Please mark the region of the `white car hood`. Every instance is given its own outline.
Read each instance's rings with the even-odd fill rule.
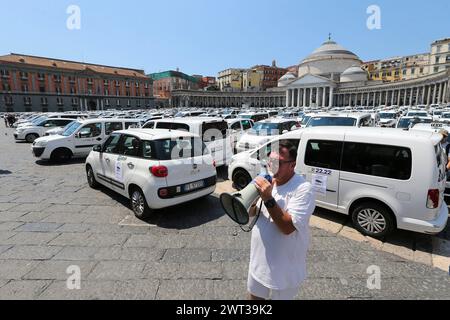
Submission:
[[[61,140],[67,139],[69,137],[65,137],[60,135],[53,135],[49,136],[46,136],[39,138],[35,140],[36,143],[42,141],[46,141],[48,143],[56,141]]]

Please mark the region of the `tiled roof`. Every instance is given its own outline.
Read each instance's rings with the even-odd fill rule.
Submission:
[[[76,72],[89,71],[97,73],[111,75],[113,76],[132,77],[144,79],[148,79],[143,70],[106,66],[86,63],[71,61],[56,59],[33,56],[12,53],[8,55],[0,56],[0,62],[28,65],[33,66],[54,69],[62,69]]]

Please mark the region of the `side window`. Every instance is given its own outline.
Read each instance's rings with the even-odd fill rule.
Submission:
[[[407,180],[411,177],[412,164],[411,149],[400,147],[346,142],[344,148],[344,153],[342,165],[342,171],[387,178],[402,180]]]
[[[154,158],[153,151],[153,143],[150,141],[142,141],[142,156],[147,159],[152,159]]]
[[[123,151],[122,153],[127,156],[138,157],[140,153],[139,151],[140,149],[140,141],[138,138],[131,136],[124,136],[123,143]]]
[[[57,126],[62,127],[63,127],[72,122],[74,121],[72,120],[60,120],[59,122],[58,120]]]
[[[252,124],[251,121],[247,120],[243,120],[242,122],[243,130],[247,130],[252,128]]]
[[[155,122],[152,121],[147,123],[143,126],[143,129],[153,129],[155,125]]]
[[[240,131],[241,129],[241,127],[240,122],[238,122],[234,123],[231,127],[231,130],[235,130]]]
[[[122,123],[120,122],[108,122],[106,123],[105,124],[105,133],[106,135],[110,135],[111,133],[115,131],[119,131],[123,129]]]
[[[343,143],[336,141],[330,141],[310,140],[307,144],[307,148],[305,158],[305,164],[308,166],[316,167],[334,170],[339,170],[342,152]]]
[[[121,135],[115,134],[114,134],[109,137],[104,146],[104,151],[105,153],[118,154],[118,144],[120,140]]]
[[[80,137],[81,138],[92,138],[97,137],[101,135],[102,125],[101,123],[94,123],[86,125],[79,131]]]
[[[139,124],[135,122],[126,122],[125,125],[125,129],[134,128],[139,128]]]

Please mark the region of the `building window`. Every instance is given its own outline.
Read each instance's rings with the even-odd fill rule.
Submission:
[[[411,74],[415,74],[415,68],[412,68],[411,70]]]
[[[127,100],[127,106],[130,106],[131,104],[130,100]]]
[[[130,86],[129,81],[126,81],[125,86],[128,87]]]
[[[10,76],[9,70],[0,70],[0,74],[2,78],[9,78]]]
[[[139,82],[135,82],[135,87],[138,88],[139,88]]]
[[[105,104],[106,106],[110,106],[110,100],[109,99],[105,99]]]
[[[25,106],[30,106],[31,104],[31,97],[24,97],[24,102]]]
[[[92,85],[93,83],[93,79],[92,78],[88,78],[87,81],[88,85]]]
[[[104,80],[104,86],[109,86],[109,80]]]
[[[440,57],[438,56],[436,57],[435,58],[435,63],[438,64],[440,63]]]
[[[450,62],[450,55],[447,55],[446,58],[446,62]]]
[[[76,88],[75,87],[71,87],[70,89],[70,93],[72,94],[76,94]]]
[[[439,67],[434,67],[434,73],[438,73],[439,71]]]
[[[57,94],[60,95],[62,93],[61,88],[62,87],[57,86],[55,89]]]
[[[28,80],[28,73],[26,72],[20,72],[20,78],[23,80]]]
[[[61,82],[61,76],[59,75],[54,75],[54,81],[58,83]]]
[[[64,103],[63,104],[63,99],[58,97],[57,100],[57,104],[58,106],[62,106]]]
[[[47,106],[48,104],[48,99],[46,97],[42,97],[41,100],[41,105],[43,106]]]
[[[79,105],[78,104],[78,98],[72,98],[71,101],[73,106]]]
[[[6,106],[12,106],[14,103],[12,96],[5,96],[4,99]]]
[[[402,72],[403,75],[406,75],[407,74],[407,70],[405,68]]]
[[[75,83],[75,77],[73,77],[69,76],[69,82],[71,83]]]
[[[115,81],[115,85],[116,87],[120,86],[120,84],[118,80]]]
[[[420,68],[420,73],[423,74],[424,70],[424,68]]]
[[[107,89],[104,90],[104,95],[107,96],[109,95],[109,90]]]
[[[440,53],[441,51],[442,46],[440,45],[439,44],[436,48],[437,52]]]
[[[28,85],[24,84],[23,86],[22,84],[22,91],[24,92],[28,92],[29,90],[28,89]]]
[[[38,73],[38,80],[41,81],[45,81],[45,74],[43,73]]]

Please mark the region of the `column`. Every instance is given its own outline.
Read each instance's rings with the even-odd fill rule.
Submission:
[[[332,87],[330,87],[329,100],[329,107],[332,107],[333,105],[333,100],[334,88]]]
[[[297,107],[300,107],[300,88],[296,89],[298,90],[297,95]]]
[[[375,92],[377,91],[373,92],[373,107],[377,106],[376,105],[376,98],[377,92]]]
[[[290,89],[286,90],[286,107],[289,107],[289,90]]]
[[[442,83],[440,83],[439,86],[438,101],[437,103],[439,104],[443,101],[441,101],[442,89]]]
[[[427,100],[426,103],[428,107],[431,103],[431,85],[429,85],[428,88],[427,96]]]
[[[307,88],[303,88],[303,107],[306,107],[306,96]]]
[[[410,95],[409,105],[413,106],[411,105],[413,105],[412,98],[413,100],[413,94],[414,88],[409,89],[411,90]]]
[[[405,107],[407,104],[406,105],[407,94],[407,90],[405,87],[404,92],[404,99],[403,99]]]
[[[309,88],[310,92],[309,93],[309,101],[308,106],[311,107],[312,101],[312,96],[313,88]]]
[[[446,82],[444,83],[443,96],[443,103],[447,103],[448,102],[447,97],[448,83]]]
[[[325,107],[326,105],[326,87],[323,87],[322,90],[323,90],[322,95],[322,106],[320,107]]]
[[[394,105],[394,90],[391,90],[391,106]]]
[[[432,104],[435,104],[436,100],[437,84],[435,84],[433,90]]]
[[[423,86],[422,89],[422,94],[420,100],[420,104],[422,104],[422,106],[425,102],[425,86]]]

